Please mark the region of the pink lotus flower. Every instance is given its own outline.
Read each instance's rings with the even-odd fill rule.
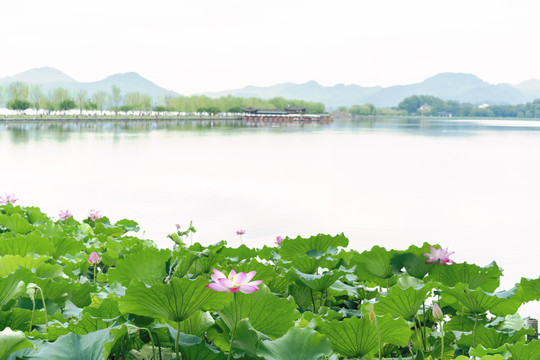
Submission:
[[[96,252],[92,252],[89,257],[88,260],[89,263],[92,264],[96,264],[100,262],[101,260],[97,253]]]
[[[235,293],[239,291],[248,294],[252,293],[259,290],[257,285],[262,284],[263,280],[251,281],[256,274],[256,271],[252,271],[248,273],[242,272],[237,274],[235,270],[231,270],[228,277],[221,272],[213,268],[214,274],[210,275],[214,282],[207,285],[207,287],[218,292],[231,293]]]
[[[102,215],[98,214],[101,212],[99,211],[91,209],[89,214],[88,216],[92,221],[96,221],[101,218],[102,218]]]
[[[437,320],[442,320],[444,316],[444,315],[441,309],[437,303],[434,303],[433,306],[432,311],[433,317]]]
[[[5,194],[5,197],[1,197],[0,195],[0,204],[14,204],[19,200],[12,194],[11,196],[7,194]]]
[[[180,228],[180,224],[177,224],[175,225],[178,231]]]
[[[61,210],[59,214],[59,219],[62,220],[66,220],[72,217],[73,216],[69,211],[69,209],[68,209],[64,211]]]
[[[246,234],[245,233],[245,230],[239,230],[235,232],[237,233],[236,234],[241,236],[242,235]]]
[[[275,243],[279,246],[283,240],[284,239],[280,236],[277,236],[276,239]]]
[[[453,254],[455,253],[453,252],[448,252],[448,248],[444,249],[440,248],[438,249],[432,248],[434,247],[429,247],[429,249],[430,253],[426,253],[422,254],[424,256],[429,258],[426,261],[427,264],[435,264],[440,263],[441,265],[445,265],[448,263],[453,263],[455,262],[448,257]]]

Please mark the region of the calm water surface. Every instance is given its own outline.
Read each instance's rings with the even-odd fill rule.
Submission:
[[[426,241],[440,244],[456,252],[453,259],[485,265],[494,260],[506,270],[502,287],[509,288],[522,277],[539,277],[540,201],[540,121],[490,120],[448,120],[389,118],[385,119],[335,122],[329,125],[244,126],[241,122],[113,122],[0,124],[0,193],[15,193],[23,205],[37,205],[52,216],[69,207],[79,221],[92,209],[98,209],[113,220],[128,218],[138,221],[146,238],[154,239],[161,247],[172,246],[166,237],[179,222],[184,229],[192,219],[197,230],[194,240],[209,244],[224,239],[236,246],[239,242],[234,231],[245,228],[244,242],[251,246],[271,245],[278,235],[289,236],[344,232],[350,239],[352,248],[362,250],[378,245],[400,249]],[[529,306],[526,310],[540,317],[540,311]]]

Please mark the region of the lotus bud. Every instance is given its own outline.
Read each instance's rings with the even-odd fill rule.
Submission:
[[[89,263],[92,264],[96,264],[100,262],[101,260],[99,256],[96,252],[92,252],[89,257],[88,260]]]
[[[433,312],[433,316],[436,320],[440,320],[439,321],[443,319],[444,315],[441,309],[437,303],[434,303],[433,305],[432,314]]]
[[[28,296],[32,299],[34,298],[35,293],[36,293],[38,288],[39,288],[37,284],[33,283],[29,283],[26,287],[26,292]]]

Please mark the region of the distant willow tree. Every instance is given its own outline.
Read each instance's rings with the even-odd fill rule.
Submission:
[[[112,86],[112,96],[111,98],[115,111],[118,111],[122,103],[122,97],[120,88],[116,86]]]
[[[96,104],[97,110],[101,111],[105,108],[104,107],[107,102],[107,100],[110,96],[107,92],[103,91],[98,91],[92,95],[92,102]]]
[[[87,91],[85,90],[78,90],[76,94],[76,104],[79,109],[79,114],[82,114],[82,111],[85,107],[85,105],[87,101]]]
[[[14,82],[9,84],[9,99],[12,100],[18,99],[21,100],[28,100],[29,89],[27,84],[20,82]]]

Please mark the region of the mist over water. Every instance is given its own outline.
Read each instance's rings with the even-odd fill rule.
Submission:
[[[244,242],[249,246],[271,245],[277,236],[308,236],[320,233],[344,233],[350,240],[350,247],[362,251],[376,245],[399,249],[424,242],[438,243],[454,252],[453,260],[472,262],[484,266],[495,260],[504,270],[502,288],[510,288],[522,276],[537,279],[540,202],[540,121],[385,118],[336,122],[326,125],[244,126],[243,122],[191,121],[170,121],[50,123],[0,123],[0,193],[16,194],[22,204],[39,206],[52,217],[69,208],[77,220],[87,217],[89,209],[97,209],[114,221],[126,218],[137,220],[141,228],[139,236],[152,239],[161,247],[173,246],[165,235],[174,231],[176,222],[186,229],[192,219],[197,232],[193,240],[207,244],[226,239],[233,246],[240,243],[235,230],[245,229]],[[528,305],[521,315],[540,315],[538,309]]]

